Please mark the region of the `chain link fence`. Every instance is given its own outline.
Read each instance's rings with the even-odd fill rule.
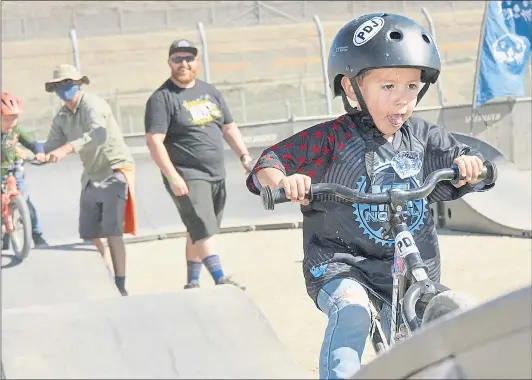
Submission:
[[[81,71],[92,80],[87,89],[107,99],[115,111],[115,115],[126,134],[143,133],[144,105],[153,91],[167,79],[169,71],[166,61],[168,48],[172,40],[185,37],[198,45],[201,60],[205,57],[202,48],[206,42],[210,80],[225,96],[235,119],[240,124],[328,114],[323,73],[323,61],[317,24],[313,19],[316,14],[321,21],[326,55],[336,31],[347,21],[360,13],[383,11],[402,13],[430,27],[420,8],[425,6],[434,20],[436,36],[443,62],[441,81],[445,105],[471,103],[478,41],[484,3],[475,1],[447,2],[307,1],[229,2],[142,2],[84,2],[6,2],[2,4],[3,30],[3,88],[17,93],[27,106],[23,122],[39,138],[45,138],[52,118],[60,106],[57,96],[44,92],[44,83],[49,80],[55,66],[61,63],[74,63],[73,46],[69,36],[70,27],[75,26]],[[422,106],[431,106],[440,104],[434,85],[424,98]],[[334,99],[331,113],[338,114],[343,111],[341,100]],[[198,30],[198,21],[204,25],[204,41]],[[23,3],[34,4],[23,12]],[[198,77],[205,78],[205,70],[201,70]]]

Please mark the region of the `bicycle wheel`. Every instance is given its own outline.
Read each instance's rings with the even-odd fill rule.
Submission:
[[[29,209],[25,199],[22,195],[18,195],[11,200],[10,205],[13,219],[14,229],[11,233],[11,244],[16,257],[20,260],[26,259],[30,252],[32,241],[32,227]]]
[[[423,313],[422,326],[435,320],[446,314],[452,312],[465,311],[476,306],[477,302],[473,298],[462,293],[450,290],[448,290],[434,296],[428,304]]]

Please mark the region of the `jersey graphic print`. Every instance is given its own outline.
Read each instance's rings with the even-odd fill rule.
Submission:
[[[218,105],[211,101],[209,95],[207,95],[201,98],[191,101],[184,101],[183,104],[184,108],[188,110],[192,119],[188,120],[194,125],[199,125],[204,128],[206,124],[212,121],[221,117],[221,113],[218,107]]]
[[[382,235],[384,224],[389,220],[388,211],[389,206],[385,204],[381,205],[353,204],[355,218],[363,232],[376,242],[382,245],[392,246],[394,243],[394,239],[383,239]],[[380,193],[392,188],[396,188],[406,190],[421,186],[415,177],[410,177],[403,179],[397,174],[389,162],[379,164],[375,169],[375,173],[373,182],[371,188],[371,193]],[[421,228],[425,221],[425,214],[428,208],[427,202],[424,200],[411,201],[407,203],[407,215],[406,222],[411,233]],[[363,192],[366,188],[367,177],[363,175],[357,183],[355,190]]]
[[[314,278],[318,278],[322,276],[325,272],[327,269],[328,265],[327,263],[323,263],[313,266],[310,270],[310,271],[314,277]]]

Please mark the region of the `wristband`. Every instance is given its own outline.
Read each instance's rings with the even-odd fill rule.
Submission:
[[[240,157],[240,161],[242,162],[244,157],[247,156],[249,156],[249,154],[245,153],[247,154],[242,154]]]
[[[166,178],[168,182],[172,182],[173,180],[177,178],[177,176],[166,176]]]

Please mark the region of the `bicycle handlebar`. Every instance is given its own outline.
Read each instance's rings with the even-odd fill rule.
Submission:
[[[30,160],[24,159],[23,161],[24,163],[28,163],[32,165],[38,166],[48,164],[48,162],[42,162],[35,159]],[[1,164],[0,169],[10,171],[16,170],[18,166],[17,164],[9,164],[5,165],[2,165]]]
[[[413,201],[425,198],[431,193],[439,182],[444,181],[449,181],[455,183],[462,179],[460,176],[459,169],[454,163],[451,168],[441,169],[432,173],[425,179],[424,183],[421,187],[408,190],[394,189],[390,189],[382,193],[371,194],[360,192],[339,184],[329,183],[320,183],[311,185],[310,190],[305,198],[312,202],[320,195],[333,195],[348,202],[355,203],[375,205],[396,203],[397,202],[404,203],[409,201]],[[261,194],[264,209],[273,210],[275,204],[290,202],[291,200],[286,198],[284,189],[273,190],[268,186],[263,186]],[[483,170],[477,179],[484,181],[486,185],[490,185],[496,182],[497,178],[497,169],[494,163],[490,161],[485,161]]]

